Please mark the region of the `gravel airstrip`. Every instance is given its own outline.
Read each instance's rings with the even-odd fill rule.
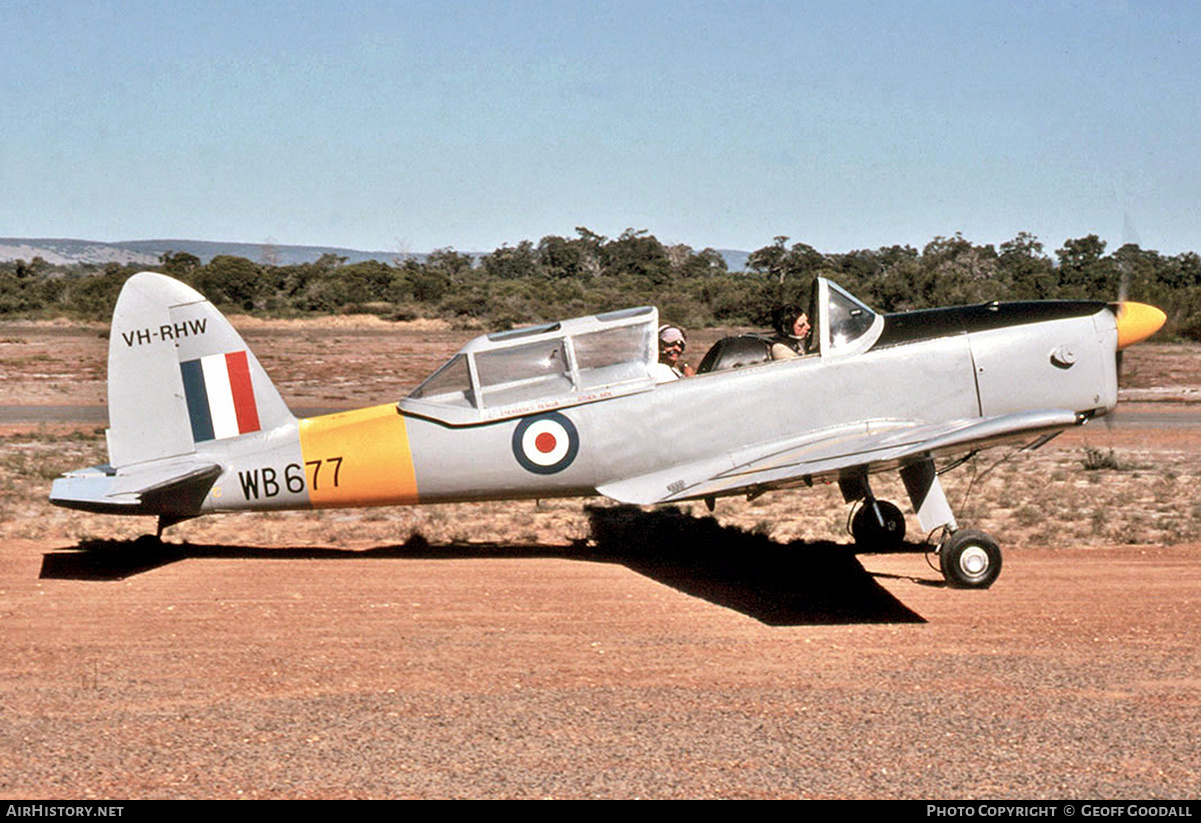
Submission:
[[[7,422],[0,429],[0,797],[11,798],[1040,798],[1196,798],[1201,792],[1201,550],[1196,489],[1201,472],[1197,347],[1149,347],[1130,351],[1131,391],[1159,392],[1168,373],[1174,394],[1133,404],[1121,424],[1066,434],[1030,457],[990,464],[949,491],[956,502],[972,486],[968,517],[997,536],[1006,552],[1002,578],[988,591],[948,590],[914,541],[896,555],[852,555],[836,489],[818,489],[719,503],[713,520],[701,505],[646,513],[578,500],[206,518],[169,529],[166,547],[135,540],[152,525],[58,510],[44,502],[51,476],[104,457],[95,423]],[[364,405],[399,395],[451,353],[470,331],[247,324],[247,339],[294,406]],[[81,406],[103,404],[103,329],[0,324],[0,406]],[[1114,451],[1118,468],[1083,469],[1085,448]]]

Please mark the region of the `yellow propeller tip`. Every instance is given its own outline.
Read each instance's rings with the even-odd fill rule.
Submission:
[[[1121,350],[1148,338],[1160,329],[1166,321],[1166,314],[1158,308],[1141,303],[1127,301],[1120,304],[1117,314],[1117,324],[1118,338],[1117,349]]]

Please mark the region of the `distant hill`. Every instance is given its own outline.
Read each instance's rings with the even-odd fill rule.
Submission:
[[[185,252],[196,256],[205,264],[218,255],[238,256],[260,263],[290,265],[317,261],[324,253],[346,258],[348,263],[375,260],[391,264],[402,258],[410,257],[422,262],[429,256],[424,253],[404,255],[398,252],[380,251],[364,251],[344,248],[256,243],[238,243],[175,239],[108,242],[73,239],[21,238],[0,238],[0,262],[41,258],[54,265],[121,263],[157,265],[161,255],[168,252]],[[749,252],[719,249],[730,271],[745,270]],[[478,259],[487,252],[462,252]]]
[[[728,271],[733,272],[741,272],[746,270],[750,253],[745,251],[724,249],[716,249],[726,262]]]
[[[316,261],[323,255],[329,253],[346,258],[349,263],[373,260],[391,263],[401,256],[398,252],[364,251],[334,247],[327,247],[221,242],[175,239],[107,242],[73,239],[22,238],[0,238],[0,261],[27,260],[39,255],[49,263],[60,265],[79,263],[132,263],[157,264],[162,254],[169,252],[185,252],[197,256],[205,264],[218,255],[240,256],[259,263],[272,262],[278,265],[288,265]],[[423,260],[426,254],[410,255]]]

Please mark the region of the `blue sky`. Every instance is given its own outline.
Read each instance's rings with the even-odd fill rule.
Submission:
[[[999,244],[1025,230],[1039,236],[1051,253],[1067,239],[1097,232],[1115,248],[1126,240],[1169,254],[1201,249],[1201,4],[1185,2],[454,2],[0,2],[0,188],[0,235],[110,240],[177,238],[320,245],[416,252],[443,247],[482,251],[584,226],[611,237],[628,227],[647,229],[664,241],[753,251],[783,234],[827,252],[925,242],[959,232],[974,242]]]

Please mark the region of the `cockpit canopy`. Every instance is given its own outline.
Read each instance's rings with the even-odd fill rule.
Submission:
[[[658,359],[657,333],[659,312],[653,307],[639,307],[489,334],[473,339],[397,405],[406,414],[434,419],[450,425],[465,425],[516,417],[653,389],[656,385],[649,370]],[[823,278],[816,278],[811,299],[809,352],[825,359],[860,353],[872,347],[883,331],[883,318],[837,285]],[[702,364],[701,371],[718,371],[770,361],[770,338],[746,336],[719,341]],[[717,349],[730,341],[741,344],[726,351]]]
[[[404,413],[432,418],[455,426],[519,416],[650,389],[655,385],[649,370],[658,357],[656,337],[659,315],[654,307],[639,307],[475,337],[398,405]]]

